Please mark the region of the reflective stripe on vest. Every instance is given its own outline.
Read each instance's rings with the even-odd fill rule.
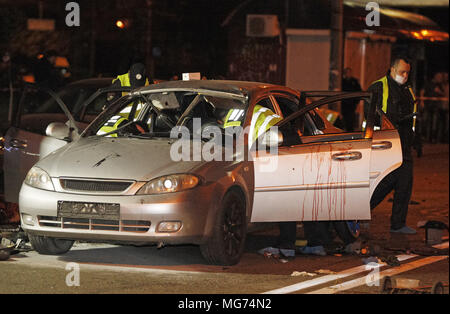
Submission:
[[[114,116],[104,124],[97,133],[96,135],[102,135],[108,133],[117,129],[122,122],[127,120],[127,119],[119,115],[115,116]],[[106,136],[109,137],[117,137],[117,133],[116,133]]]
[[[261,106],[257,104],[254,109],[250,127],[249,138],[249,146],[252,145],[255,140],[261,135],[277,123],[283,119],[280,116],[274,113],[269,109]]]
[[[240,121],[245,112],[243,109],[230,109],[225,119],[224,128],[240,126],[241,125],[241,121]]]
[[[417,113],[417,103],[415,95],[411,87],[409,87],[409,90],[412,96],[414,104],[414,107],[413,112],[416,113]],[[416,118],[418,117],[414,116],[413,119],[413,130],[415,131],[416,122]]]
[[[388,99],[389,95],[388,81],[387,76],[384,76],[384,77],[372,83],[373,84],[380,82],[382,83],[383,96],[382,103],[382,108],[383,112],[387,112]]]

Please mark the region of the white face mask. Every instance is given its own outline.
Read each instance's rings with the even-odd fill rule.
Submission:
[[[407,81],[407,77],[404,77],[397,74],[398,75],[396,75],[394,80],[399,84],[402,85],[406,83]]]

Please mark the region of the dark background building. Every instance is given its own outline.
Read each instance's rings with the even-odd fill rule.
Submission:
[[[97,76],[111,76],[125,72],[132,60],[144,60],[155,78],[166,79],[184,72],[200,72],[210,78],[224,77],[285,83],[286,41],[284,29],[330,29],[330,0],[263,0],[229,0],[225,1],[205,0],[76,0],[80,7],[80,27],[68,27],[65,23],[67,1],[55,0],[0,0],[0,15],[2,26],[0,32],[0,51],[2,55],[7,51],[20,63],[32,62],[35,56],[43,51],[54,50],[69,59],[73,79]],[[422,69],[423,75],[438,70],[448,71],[448,40],[443,42],[432,42],[401,36],[397,33],[393,35],[398,38],[395,48],[400,49],[419,43],[424,46],[427,63]],[[246,37],[246,18],[247,14],[268,14],[277,16],[281,32],[278,37]],[[448,33],[448,6],[442,7],[403,7],[399,9],[424,15],[434,20],[443,31]],[[361,28],[359,23],[366,13],[362,7],[357,8],[344,4],[344,27],[346,31]],[[54,31],[27,30],[27,20],[31,18],[53,19],[55,24]],[[408,23],[393,24],[399,30]],[[123,29],[116,25],[119,20],[123,22]],[[382,19],[382,26],[387,21]]]

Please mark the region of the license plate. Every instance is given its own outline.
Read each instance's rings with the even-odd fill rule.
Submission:
[[[94,218],[97,219],[120,220],[120,204],[102,203],[71,202],[67,201],[58,201],[58,217],[67,218],[85,218],[90,219]]]

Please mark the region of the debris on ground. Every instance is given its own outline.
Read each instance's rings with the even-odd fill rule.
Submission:
[[[391,255],[384,257],[380,257],[381,262],[383,262],[389,265],[390,266],[400,266],[400,262],[397,257],[398,256]]]
[[[295,271],[290,275],[294,277],[300,277],[298,276],[305,277],[313,277],[317,275],[317,274],[305,272],[305,271],[300,272],[296,271]]]
[[[320,269],[316,271],[316,273],[321,274],[336,274],[336,272],[331,270],[325,269]]]
[[[3,232],[6,229],[2,229],[0,235],[0,261],[8,260],[11,255],[13,255],[24,252],[28,252],[33,250],[30,243],[28,242],[28,238],[24,232],[17,231],[16,229],[11,229],[11,231]]]
[[[326,256],[327,254],[323,246],[307,246],[303,247],[299,247],[297,248],[297,252],[298,252],[305,255],[309,255]]]
[[[263,255],[266,258],[273,258],[277,260],[282,263],[286,263],[291,259],[295,257],[295,250],[291,249],[283,249],[271,247],[267,247],[258,251],[258,255],[259,254]]]
[[[361,251],[361,242],[357,241],[356,242],[350,243],[345,246],[344,251],[346,253],[352,254],[354,253],[359,254]]]
[[[287,257],[295,257],[295,249],[280,249],[280,252],[282,256]]]

